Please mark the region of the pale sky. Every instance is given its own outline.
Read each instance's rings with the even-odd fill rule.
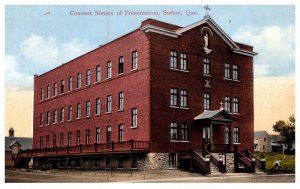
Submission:
[[[141,22],[149,17],[181,26],[187,26],[202,19],[205,13],[203,5],[179,6],[163,6],[158,6],[5,6],[5,134],[6,136],[10,127],[14,127],[18,136],[32,136],[33,80],[33,75],[43,73],[84,53],[106,43],[139,27]],[[259,54],[254,58],[255,92],[255,130],[266,130],[272,133],[272,125],[279,119],[286,119],[295,112],[295,11],[294,6],[210,6],[211,10],[209,14],[233,40],[255,46],[253,50]],[[70,11],[112,11],[115,16],[71,16]],[[127,16],[123,14],[127,11],[147,11],[158,12],[160,16]],[[175,12],[181,12],[179,16],[163,15],[164,11]],[[187,10],[198,14],[192,16],[187,14]],[[123,16],[115,15],[121,10]]]

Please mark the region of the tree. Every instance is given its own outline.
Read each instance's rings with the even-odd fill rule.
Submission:
[[[290,149],[295,141],[295,118],[294,114],[289,117],[288,121],[286,121],[280,120],[275,123],[275,125],[273,125],[273,131],[280,133],[280,134],[282,137],[282,143],[287,145],[289,149]]]

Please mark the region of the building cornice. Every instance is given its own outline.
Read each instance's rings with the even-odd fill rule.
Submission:
[[[148,24],[144,26],[139,29],[143,31],[146,33],[151,32],[160,34],[175,38],[179,38],[177,37],[182,35],[178,33],[171,30],[169,30],[159,27],[152,25],[151,25]]]

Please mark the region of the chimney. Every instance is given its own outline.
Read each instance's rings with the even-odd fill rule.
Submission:
[[[9,130],[9,137],[12,138],[14,137],[14,129],[11,127]]]

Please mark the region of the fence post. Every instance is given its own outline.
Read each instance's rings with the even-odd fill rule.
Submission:
[[[255,171],[256,167],[256,164],[255,159],[251,159],[251,172],[254,173],[255,173],[256,169]]]
[[[259,162],[261,162],[261,171],[265,172],[265,159],[263,159]]]

